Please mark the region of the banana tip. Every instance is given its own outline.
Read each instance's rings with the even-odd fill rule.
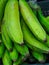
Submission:
[[[26,61],[26,57],[25,56],[22,60],[23,62]]]
[[[19,45],[24,46],[24,42]]]
[[[2,43],[1,39],[0,42],[1,43]]]
[[[14,49],[10,49],[9,52],[12,52],[13,50]]]
[[[45,63],[45,60],[41,60],[38,62],[42,63]]]
[[[15,60],[12,61],[15,62],[16,62],[16,58]]]
[[[29,52],[26,56],[26,57],[30,57],[30,56]]]
[[[44,42],[47,42],[47,39],[44,39]]]
[[[49,55],[49,50],[48,53]]]
[[[29,59],[30,62],[33,62],[33,59]]]

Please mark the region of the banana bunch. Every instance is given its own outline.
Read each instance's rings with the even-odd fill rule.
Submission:
[[[29,4],[24,0],[18,0],[20,1],[16,0],[0,0],[0,58],[2,59],[3,65],[22,65],[25,61],[27,65],[28,62],[25,60],[29,60],[27,61],[32,62],[36,61],[42,63],[44,63],[46,60],[46,56],[47,58],[46,54],[49,54],[49,16],[47,17],[45,17],[43,16],[41,8],[37,9],[39,10],[34,9],[34,6],[32,6],[34,10],[32,10]],[[38,13],[38,18],[37,16]]]

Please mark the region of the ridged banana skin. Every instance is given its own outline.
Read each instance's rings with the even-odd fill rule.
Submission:
[[[43,15],[41,10],[38,10],[37,12],[39,21],[42,25],[45,30],[49,33],[49,20],[46,19]]]
[[[0,23],[3,17],[6,4],[8,0],[0,0]]]
[[[12,42],[7,33],[6,29],[4,25],[2,25],[1,29],[2,35],[2,39],[4,44],[9,51],[12,50]]]
[[[17,44],[17,46],[15,43],[15,47],[20,54],[26,56],[30,55],[29,54],[29,50],[27,46],[25,45],[22,46]]]
[[[37,51],[33,51],[32,53],[33,57],[37,59],[39,62],[44,63],[46,60],[44,54],[36,52]]]
[[[16,49],[14,47],[13,49],[10,53],[9,51],[10,55],[10,57],[13,61],[17,61],[18,57],[18,53]]]
[[[42,43],[35,39],[35,38],[27,27],[24,22],[20,22],[22,23],[22,28],[24,39],[26,42],[32,46],[33,46],[42,50],[45,51],[49,52],[49,48],[45,45],[43,44],[45,43]]]
[[[15,42],[19,44],[23,44],[23,36],[21,28],[20,23],[19,10],[18,1],[14,0],[9,0],[6,6],[5,10],[4,19],[5,23],[8,33],[9,37]]]
[[[3,65],[12,65],[12,62],[8,51],[6,50],[4,55],[2,59],[3,63]]]
[[[19,65],[25,60],[25,56],[20,56],[16,62],[13,62],[13,65]]]
[[[0,58],[2,58],[5,50],[5,47],[3,43],[1,43],[0,46]]]
[[[42,41],[45,41],[46,39],[46,33],[43,28],[40,24],[38,20],[29,6],[26,1],[22,0],[19,0],[20,10],[24,20],[25,20],[25,22],[32,32],[36,38]],[[26,16],[26,14],[27,14],[27,15]]]

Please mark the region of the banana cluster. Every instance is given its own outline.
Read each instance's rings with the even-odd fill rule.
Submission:
[[[16,0],[0,0],[0,58],[2,58],[3,65],[20,65],[20,64],[22,65],[26,59],[29,59],[30,62],[33,62],[36,58],[39,62],[44,63],[46,60],[46,55],[44,54],[49,54],[49,16],[47,17],[45,17],[43,16],[41,8],[40,8],[37,10],[36,11],[31,9],[30,5],[24,0],[18,0],[20,1]],[[32,6],[33,8],[35,7],[33,6]],[[38,18],[37,16],[38,13]]]

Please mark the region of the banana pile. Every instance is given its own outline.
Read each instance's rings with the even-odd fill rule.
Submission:
[[[33,61],[33,59],[39,60],[37,61],[43,63],[47,60],[46,58],[46,54],[49,54],[49,16],[47,17],[45,17],[43,16],[41,8],[40,7],[37,11],[33,10],[32,9],[28,3],[24,0],[18,0],[20,1],[16,0],[0,0],[0,58],[2,59],[3,65],[20,65],[20,64],[22,65],[26,60],[27,59],[31,61]]]

